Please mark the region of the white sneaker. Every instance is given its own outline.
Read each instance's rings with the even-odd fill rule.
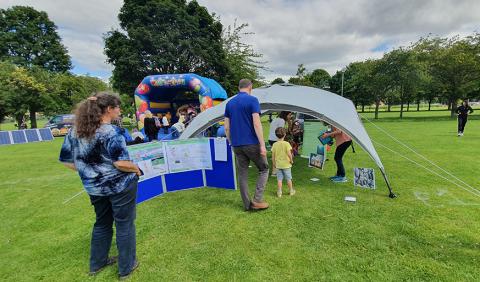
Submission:
[[[291,196],[295,195],[296,191],[295,189],[291,189],[289,192],[290,197]]]
[[[460,136],[463,136],[463,132],[462,133],[461,131]]]
[[[277,190],[277,197],[281,198],[282,196],[282,190],[278,189],[280,190]]]
[[[458,137],[462,136],[460,132],[458,132],[457,136],[460,136]]]

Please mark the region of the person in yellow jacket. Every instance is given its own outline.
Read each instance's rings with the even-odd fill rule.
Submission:
[[[280,197],[282,196],[282,191],[283,179],[285,178],[289,189],[289,193],[292,197],[295,193],[293,186],[291,169],[293,162],[292,148],[289,142],[284,141],[286,134],[286,130],[282,127],[278,127],[275,131],[276,136],[278,137],[278,141],[273,144],[272,149],[272,158],[273,168],[276,169],[277,175],[277,183],[278,185],[277,196]]]

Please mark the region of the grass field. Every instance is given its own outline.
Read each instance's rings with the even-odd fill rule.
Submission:
[[[308,168],[306,159],[296,158],[293,170],[294,182],[298,192],[294,197],[275,198],[275,179],[270,177],[265,197],[272,207],[264,212],[250,213],[243,212],[239,192],[214,189],[196,189],[168,194],[140,204],[137,210],[137,253],[141,265],[130,281],[319,281],[388,281],[393,280],[480,281],[480,199],[452,184],[377,146],[398,199],[389,199],[380,173],[376,170],[377,190],[362,190],[353,187],[353,183],[333,184],[326,178],[334,174],[335,166],[333,160],[328,161],[324,171]],[[2,222],[0,233],[0,281],[110,281],[116,278],[117,269],[114,265],[94,278],[87,276],[90,236],[94,215],[86,194],[82,194],[66,204],[61,203],[82,190],[79,177],[57,162],[61,139],[50,142],[0,147],[0,215]],[[479,188],[478,168],[480,152],[480,122],[474,114],[467,125],[464,138],[456,138],[456,121],[423,112],[409,115],[403,120],[384,114],[377,124],[472,186]],[[357,154],[348,150],[344,159],[350,180],[353,167],[375,167],[373,162],[357,145]],[[421,161],[407,150],[396,144],[367,122],[366,127],[372,139],[416,161]],[[357,204],[346,204],[343,199],[346,195],[357,196]],[[253,188],[255,172],[252,168],[250,182]],[[317,177],[321,181],[311,182],[311,177]]]

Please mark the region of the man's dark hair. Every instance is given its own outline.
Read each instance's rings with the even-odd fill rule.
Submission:
[[[247,79],[241,79],[239,82],[239,89],[243,89],[248,87],[252,84],[251,80]]]

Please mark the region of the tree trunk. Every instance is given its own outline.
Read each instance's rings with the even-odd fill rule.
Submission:
[[[431,109],[431,105],[432,101],[430,98],[428,101],[428,111],[432,110]]]
[[[36,111],[35,111],[32,109],[30,109],[30,116],[31,128],[37,128]]]
[[[365,107],[364,103],[363,105],[362,103],[362,108],[361,112],[364,113]]]
[[[378,115],[380,100],[377,100],[375,104],[375,117],[373,118],[378,119]]]
[[[448,108],[446,109],[451,110],[451,104],[452,106],[450,99],[448,102]]]
[[[391,103],[389,103],[387,109],[388,112],[391,112]]]
[[[401,85],[400,90],[400,101],[401,105],[400,112],[400,117],[402,120],[403,116],[403,107],[404,101],[403,102],[404,95],[403,97],[404,91],[403,93],[403,88]]]
[[[417,111],[420,111],[420,100],[418,100],[417,103]]]
[[[457,107],[454,99],[453,102],[452,100],[450,104],[451,106],[451,118],[454,118]]]
[[[409,111],[409,107],[410,103],[411,102],[407,101],[407,113]]]

